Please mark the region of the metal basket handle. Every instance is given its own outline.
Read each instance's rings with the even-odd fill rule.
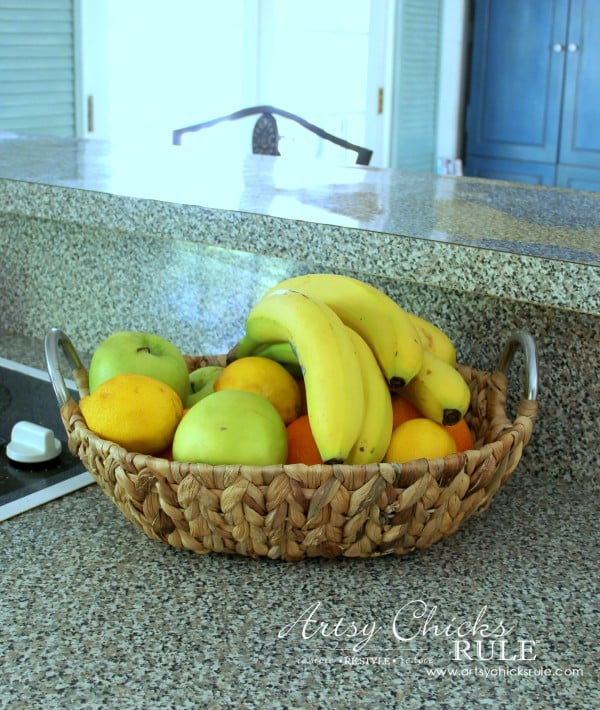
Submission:
[[[512,361],[517,348],[521,348],[524,354],[525,360],[524,387],[526,399],[532,401],[536,400],[538,392],[538,365],[537,350],[535,342],[532,336],[525,331],[521,330],[512,333],[502,353],[497,369],[505,375]]]
[[[59,346],[74,370],[83,368],[82,362],[74,346],[69,338],[61,329],[53,327],[49,330],[45,338],[45,353],[48,371],[60,408],[64,405],[71,397],[60,368],[59,351]],[[524,384],[526,399],[533,401],[537,399],[538,387],[538,362],[536,345],[532,336],[525,331],[520,330],[512,333],[501,355],[497,369],[505,375],[512,361],[516,350],[520,347],[523,351],[525,358],[525,380]]]
[[[68,389],[61,371],[59,353],[59,346],[66,357],[73,369],[76,370],[83,368],[83,364],[76,350],[71,341],[65,333],[58,328],[51,328],[46,335],[44,345],[48,373],[55,392],[56,397],[61,408],[72,398]]]

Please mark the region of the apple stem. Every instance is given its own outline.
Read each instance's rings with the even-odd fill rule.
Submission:
[[[136,352],[141,352],[143,351],[150,352],[150,348],[148,346],[145,346],[137,348]]]

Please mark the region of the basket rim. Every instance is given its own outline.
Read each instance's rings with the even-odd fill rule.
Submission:
[[[501,411],[497,416],[500,420],[498,434],[490,441],[482,442],[481,446],[433,459],[422,458],[403,463],[397,462],[381,462],[366,464],[274,464],[266,466],[257,466],[245,464],[210,464],[202,462],[183,462],[152,454],[145,454],[128,450],[116,442],[103,438],[89,429],[78,403],[72,398],[59,409],[69,440],[78,430],[78,436],[93,440],[104,452],[109,450],[120,459],[135,461],[137,465],[146,465],[175,483],[189,473],[201,478],[208,475],[229,478],[236,475],[251,478],[258,473],[272,478],[283,473],[297,479],[319,475],[325,480],[333,476],[344,480],[359,471],[372,475],[378,474],[406,485],[408,481],[414,482],[425,473],[433,471],[441,476],[446,471],[460,471],[467,462],[491,456],[499,457],[518,440],[525,439],[526,435],[523,419],[529,420],[529,429],[533,424],[537,411],[537,400],[522,400],[517,415],[512,422],[507,416],[502,402],[497,405]],[[508,385],[506,375],[498,369],[492,373],[458,363],[457,368],[464,377],[483,379],[488,390]],[[223,361],[226,355],[184,355],[189,368]],[[80,399],[88,394],[88,370],[83,365],[73,373]]]

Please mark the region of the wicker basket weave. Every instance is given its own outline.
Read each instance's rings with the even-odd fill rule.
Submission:
[[[48,369],[56,392],[70,448],[118,508],[149,537],[198,553],[217,552],[295,561],[308,557],[374,557],[389,554],[399,555],[427,547],[454,533],[466,518],[485,509],[495,493],[514,471],[530,438],[537,409],[537,364],[534,341],[524,332],[515,333],[507,344],[497,371],[490,375],[459,364],[459,369],[471,390],[471,405],[466,417],[479,448],[438,459],[364,465],[278,465],[263,467],[180,463],[127,451],[115,443],[101,439],[88,429],[78,405],[69,395],[58,366],[59,345],[70,362],[80,396],[87,394],[87,373],[66,334],[53,328],[45,338]],[[521,399],[514,422],[506,415],[507,379],[505,372],[517,345],[523,346],[527,360],[528,397]],[[224,356],[186,357],[190,370],[209,364],[223,364]]]

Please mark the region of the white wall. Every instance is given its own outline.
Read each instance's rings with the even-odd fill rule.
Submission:
[[[250,66],[243,57],[258,53],[257,32],[243,32],[243,25],[253,18],[248,0],[229,0],[225,3],[195,0],[78,0],[81,30],[82,64],[80,84],[83,119],[80,123],[82,136],[118,141],[138,140],[157,139],[169,144],[171,128],[193,123],[208,115],[224,114],[255,102],[258,90],[256,78],[238,68]],[[466,49],[465,31],[468,0],[441,0],[443,8],[437,131],[437,156],[453,159],[461,153],[464,82],[463,77]],[[380,118],[377,128],[383,134],[384,159],[389,152],[391,130],[388,114]],[[209,28],[215,22],[228,24],[228,44],[217,43]],[[390,4],[386,55],[388,63],[392,54],[389,44],[393,39],[393,13],[396,1]],[[93,131],[87,130],[86,113],[88,96],[93,96],[95,106]],[[127,120],[111,121],[111,115],[124,105],[130,107]],[[197,65],[204,67],[202,92],[198,88]],[[389,75],[384,81],[387,97],[391,97]],[[135,52],[133,39],[143,42],[139,52]],[[175,72],[164,68],[174,63],[179,69]],[[119,22],[114,22],[115,13],[119,14]]]
[[[88,96],[94,96],[95,119],[93,132],[84,127],[84,136],[120,142],[133,140],[171,143],[171,129],[199,121],[208,111],[217,115],[235,110],[242,106],[248,78],[238,67],[244,67],[243,55],[247,50],[243,29],[244,0],[229,0],[225,3],[190,0],[125,0],[80,0],[82,59],[82,100],[84,107]],[[217,24],[223,31],[217,34],[210,30]]]
[[[443,0],[443,5],[438,104],[437,152],[438,158],[446,158],[452,160],[460,156],[462,149],[464,98],[466,80],[465,75],[467,48],[468,0]]]

